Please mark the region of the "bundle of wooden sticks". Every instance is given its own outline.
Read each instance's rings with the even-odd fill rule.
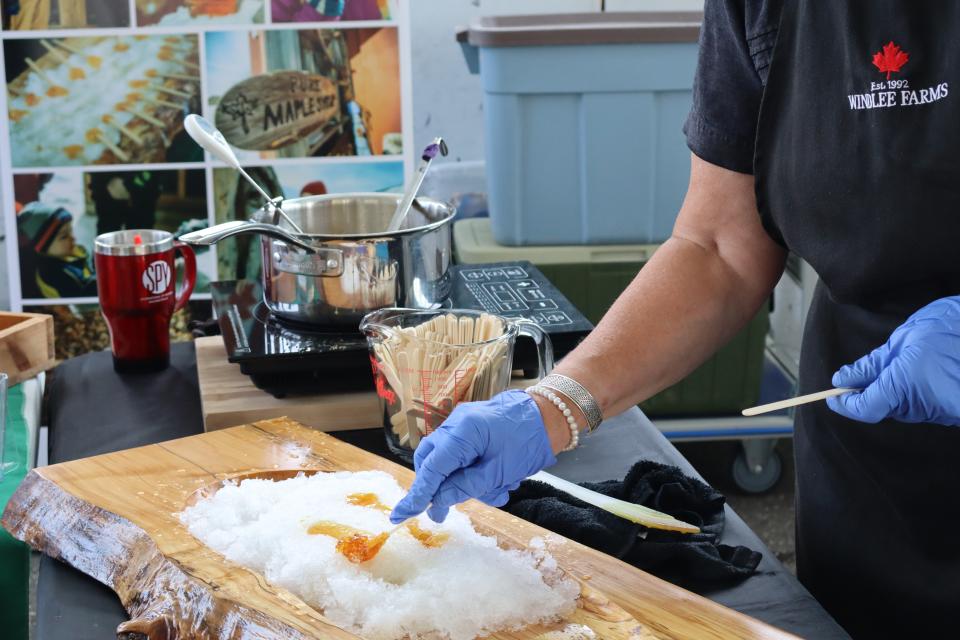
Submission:
[[[505,388],[509,381],[512,364],[509,359],[510,341],[502,338],[506,330],[503,320],[493,315],[482,314],[478,317],[446,313],[434,317],[414,327],[398,328],[382,341],[374,345],[376,364],[396,400],[389,407],[391,427],[401,446],[416,448],[421,438],[440,426],[459,402],[486,400]]]

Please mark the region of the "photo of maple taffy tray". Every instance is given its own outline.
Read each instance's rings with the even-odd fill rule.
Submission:
[[[177,34],[7,40],[4,45],[7,87],[11,158],[14,167],[45,167],[100,164],[128,164],[203,161],[202,153],[183,131],[184,114],[199,109],[200,73],[197,35]]]

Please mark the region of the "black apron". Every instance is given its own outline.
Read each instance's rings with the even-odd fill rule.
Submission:
[[[764,225],[772,235],[812,265],[821,278],[809,312],[801,360],[800,393],[829,388],[833,371],[878,347],[913,311],[938,298],[960,293],[960,2],[918,2],[914,0],[786,0],[758,123],[755,162],[757,198]],[[957,637],[960,623],[960,428],[886,421],[873,425],[846,420],[818,402],[799,409],[796,422],[798,576],[808,589],[854,637]]]

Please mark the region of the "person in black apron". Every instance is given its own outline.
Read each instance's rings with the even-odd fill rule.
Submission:
[[[960,546],[955,541],[960,520],[954,499],[960,478],[960,296],[960,120],[960,3],[921,3],[909,1],[707,0],[693,110],[685,128],[695,158],[690,190],[674,232],[591,335],[556,369],[573,380],[555,382],[532,397],[509,391],[488,402],[463,405],[416,450],[417,481],[393,514],[395,522],[424,510],[439,521],[451,505],[473,496],[498,506],[519,480],[554,462],[554,453],[577,440],[564,427],[582,428],[597,406],[609,415],[661,389],[691,368],[691,351],[701,360],[753,314],[745,300],[773,289],[787,248],[809,262],[820,276],[805,330],[800,375],[801,394],[842,385],[862,390],[798,409],[795,431],[798,577],[854,638],[958,635],[952,615],[960,603]],[[728,226],[737,226],[732,240],[712,242],[711,226],[719,238]]]
[[[820,278],[809,313],[802,346],[800,393],[839,386],[867,389],[829,402],[799,407],[795,434],[798,574],[804,584],[854,637],[914,636],[921,630],[957,636],[953,614],[960,603],[960,548],[955,541],[960,518],[956,497],[960,479],[960,393],[960,301],[960,262],[957,258],[960,222],[960,108],[951,90],[960,92],[960,3],[922,3],[894,0],[812,2],[786,1],[757,127],[755,162],[757,202],[767,230],[815,268]]]

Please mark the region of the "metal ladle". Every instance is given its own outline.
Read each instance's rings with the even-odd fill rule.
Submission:
[[[203,117],[196,114],[190,114],[185,118],[184,123],[185,130],[196,143],[215,157],[238,171],[266,200],[267,206],[271,207],[299,234],[303,235],[303,231],[281,208],[279,202],[282,198],[274,199],[241,167],[238,159],[220,131],[211,123]]]

